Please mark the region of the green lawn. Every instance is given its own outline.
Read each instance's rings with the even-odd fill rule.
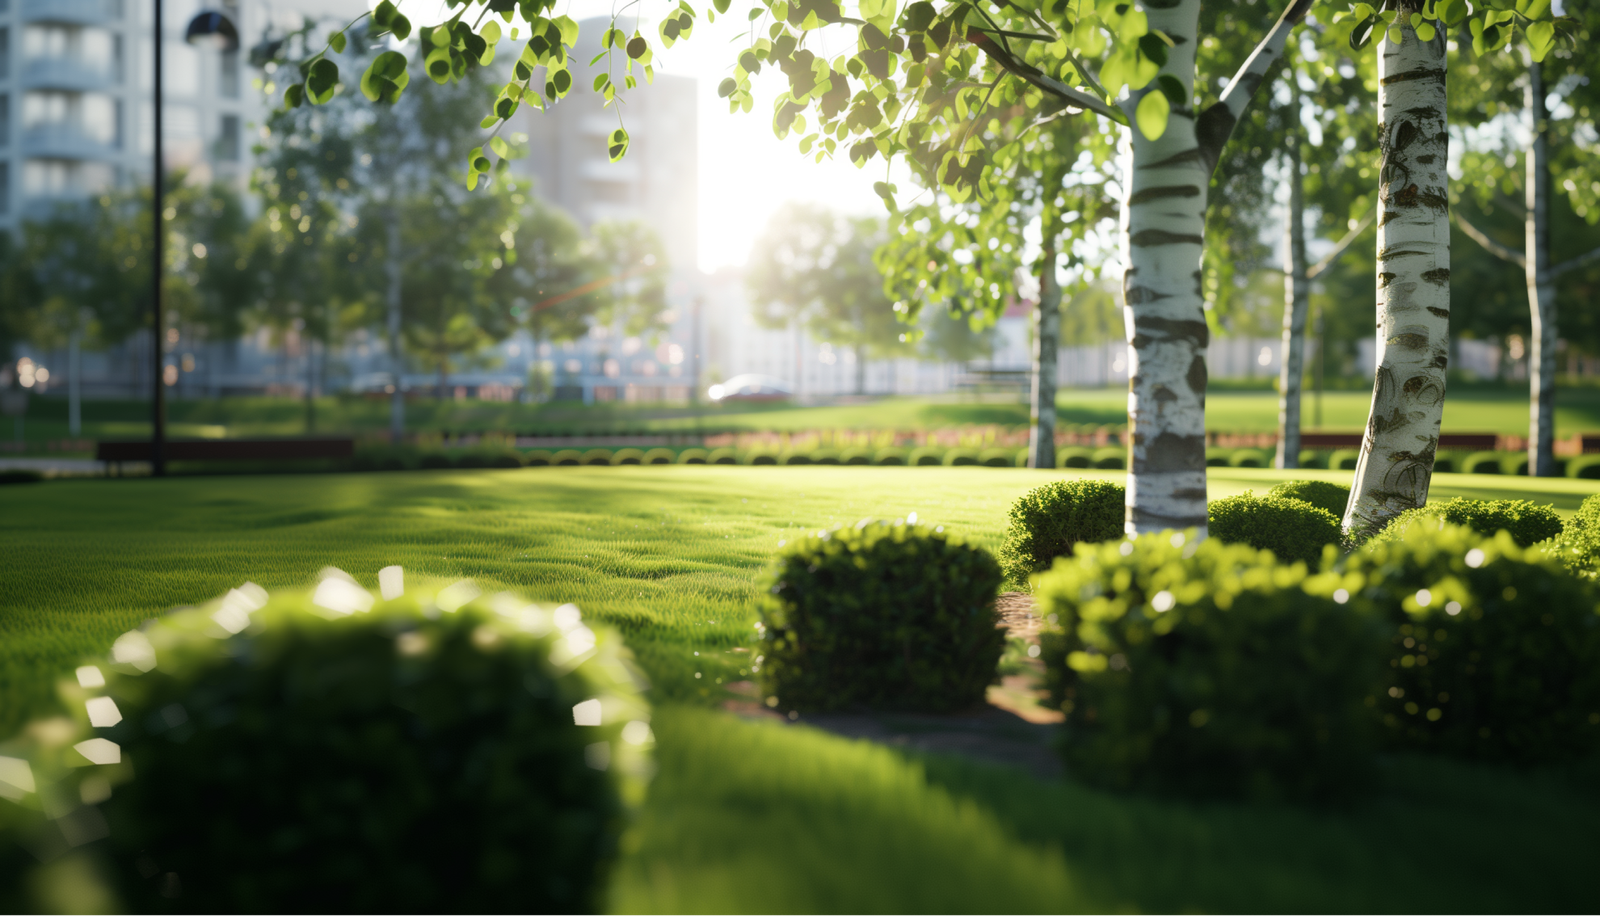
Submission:
[[[732,404],[688,408],[630,404],[575,405],[568,403],[537,405],[419,400],[408,407],[408,426],[414,431],[505,431],[540,434],[690,433],[696,432],[867,429],[925,430],[974,424],[1016,427],[1028,423],[1028,409],[1017,399],[987,395],[983,397],[880,397],[862,403],[819,406]],[[203,438],[304,435],[307,431],[303,401],[263,397],[171,401],[168,407],[171,436]],[[1475,386],[1460,388],[1447,399],[1443,427],[1446,432],[1528,433],[1527,392],[1511,387]],[[1271,390],[1222,390],[1208,395],[1208,429],[1227,432],[1267,432],[1277,429],[1277,399]],[[384,401],[350,397],[318,399],[315,432],[326,434],[380,433],[388,429],[388,405]],[[1058,399],[1060,424],[1118,426],[1126,422],[1126,391],[1109,388],[1062,391]],[[141,402],[87,402],[83,414],[85,439],[148,437],[147,406]],[[1557,397],[1556,430],[1559,437],[1600,429],[1600,387],[1563,388]],[[1364,391],[1331,391],[1324,394],[1321,429],[1356,432],[1365,426],[1370,394]],[[35,449],[68,435],[64,400],[34,398],[23,431]],[[1313,402],[1309,394],[1305,403],[1306,429],[1315,426]],[[12,432],[0,425],[0,438]]]
[[[781,541],[820,527],[910,512],[994,546],[1011,500],[1058,473],[983,468],[778,468],[673,466],[62,481],[0,490],[0,737],[50,709],[54,681],[127,628],[170,607],[207,599],[249,578],[269,588],[307,585],[323,565],[336,565],[375,587],[378,568],[396,562],[415,575],[474,578],[550,601],[570,601],[622,629],[653,681],[661,771],[616,875],[611,905],[621,911],[1208,910],[1564,910],[1593,907],[1589,880],[1600,799],[1569,776],[1478,769],[1424,760],[1393,760],[1383,792],[1347,810],[1188,804],[1110,794],[959,760],[920,757],[799,727],[748,722],[715,710],[752,634],[755,577]],[[1570,513],[1600,482],[1440,475],[1435,495],[1527,495]],[[1212,469],[1212,498],[1267,486],[1290,475],[1272,470]],[[1303,472],[1296,476],[1347,478],[1349,473]]]

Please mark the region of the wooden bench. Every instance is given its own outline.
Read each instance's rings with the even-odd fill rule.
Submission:
[[[320,438],[316,439],[236,439],[167,441],[164,445],[164,456],[167,461],[265,461],[351,458],[354,453],[354,440],[347,438]],[[102,441],[97,443],[95,459],[108,465],[115,464],[120,475],[122,462],[151,460],[152,443],[148,440]]]

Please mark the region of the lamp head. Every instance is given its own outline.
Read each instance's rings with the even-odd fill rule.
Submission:
[[[185,39],[189,44],[208,45],[220,51],[236,51],[241,47],[236,25],[224,13],[213,11],[206,11],[195,16],[190,22],[186,30]]]

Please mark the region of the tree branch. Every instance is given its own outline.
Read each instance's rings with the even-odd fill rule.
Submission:
[[[1549,273],[1552,280],[1563,274],[1586,265],[1600,259],[1600,248],[1596,248],[1582,255],[1575,257],[1550,268]]]
[[[1119,123],[1127,124],[1127,116],[1119,110],[1111,108],[1092,96],[1045,75],[1042,71],[1012,57],[984,32],[976,29],[968,29],[967,39],[981,49],[1004,69],[1043,90],[1065,101],[1071,106],[1101,114]]]
[[[1197,131],[1201,153],[1209,165],[1208,172],[1213,169],[1234,127],[1265,78],[1268,70],[1281,56],[1289,35],[1310,11],[1313,0],[1292,0],[1277,22],[1252,52],[1215,103],[1201,113],[1197,122]]]
[[[1332,266],[1351,244],[1359,236],[1374,222],[1377,209],[1375,205],[1367,213],[1358,224],[1347,233],[1324,258],[1308,269],[1306,275],[1306,279],[1313,279]]]
[[[1526,261],[1523,254],[1494,241],[1464,217],[1458,211],[1452,210],[1451,215],[1457,226],[1469,237],[1491,254],[1503,260],[1525,267]]]

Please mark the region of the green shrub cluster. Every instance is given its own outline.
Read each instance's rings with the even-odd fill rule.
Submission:
[[[1600,495],[1587,497],[1572,518],[1564,523],[1561,532],[1548,548],[1549,552],[1562,562],[1568,570],[1581,578],[1591,580],[1600,579]]]
[[[937,711],[959,709],[982,702],[1005,643],[993,604],[1002,579],[999,566],[987,551],[913,519],[903,522],[868,521],[802,538],[784,547],[760,590],[759,680],[768,704],[782,710],[821,711],[861,707]]]
[[[1397,516],[1375,537],[1379,539],[1396,537],[1413,523],[1427,519],[1436,520],[1435,525],[1449,524],[1462,525],[1484,536],[1491,536],[1502,530],[1507,531],[1516,543],[1524,547],[1555,537],[1562,532],[1562,522],[1552,507],[1525,500],[1479,500],[1457,497],[1445,502],[1431,504],[1404,512]]]
[[[1124,532],[1125,490],[1122,485],[1105,480],[1073,479],[1052,482],[1029,492],[1014,503],[1009,512],[1009,523],[998,557],[1007,581],[1026,588],[1032,575],[1047,570],[1057,557],[1069,557],[1079,542],[1095,543],[1122,538]]]
[[[1369,609],[1387,623],[1389,638],[1383,660],[1386,677],[1371,699],[1395,745],[1469,757],[1530,763],[1569,760],[1600,747],[1600,622],[1593,593],[1584,582],[1568,574],[1542,547],[1522,548],[1504,530],[1489,539],[1466,527],[1418,518],[1348,556],[1339,572],[1326,576],[1318,591]]]
[[[271,911],[593,911],[629,805],[639,800],[649,719],[614,633],[588,628],[571,605],[551,611],[504,594],[484,598],[470,582],[412,589],[384,601],[332,570],[313,593],[272,595],[248,585],[209,605],[176,612],[117,639],[109,661],[84,666],[64,696],[77,718],[36,729],[26,755],[39,790],[16,800],[2,846],[35,844],[63,831],[96,858],[115,910],[212,912]]]
[[[1306,591],[1306,568],[1281,563],[1270,553],[1213,539],[1196,544],[1172,532],[1084,547],[1035,581],[1040,611],[1053,625],[1041,639],[1053,697],[1067,717],[1062,752],[1073,776],[1103,786],[1198,795],[1318,799],[1336,796],[1360,786],[1371,765],[1377,727],[1364,701],[1377,677],[1382,634],[1373,615]]]
[[[1274,485],[1266,494],[1270,497],[1296,499],[1328,512],[1337,518],[1342,518],[1348,503],[1350,487],[1325,481],[1293,480]]]
[[[1214,501],[1208,504],[1208,528],[1211,536],[1229,543],[1245,544],[1260,550],[1269,550],[1286,563],[1303,562],[1314,568],[1322,558],[1326,546],[1341,543],[1340,521],[1329,512],[1303,500],[1276,496],[1260,497],[1247,493]]]

